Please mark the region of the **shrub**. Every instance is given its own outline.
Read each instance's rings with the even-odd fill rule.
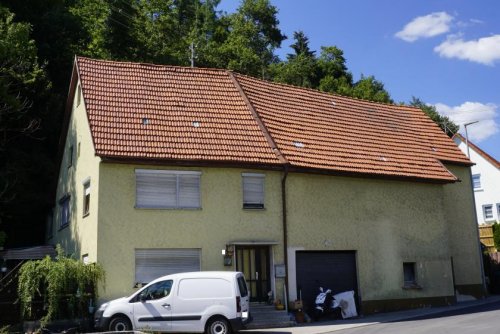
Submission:
[[[29,261],[20,267],[18,292],[21,308],[22,316],[30,318],[33,316],[33,302],[37,299],[43,300],[45,315],[40,319],[43,325],[54,319],[71,318],[83,318],[89,316],[88,307],[98,298],[98,283],[104,280],[104,271],[99,264],[85,264],[64,254],[62,249],[58,244],[56,258],[52,259],[48,256],[41,260]]]
[[[493,232],[494,245],[497,250],[500,250],[500,224],[496,223],[495,222],[492,226]]]

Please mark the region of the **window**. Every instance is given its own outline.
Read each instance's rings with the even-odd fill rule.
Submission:
[[[86,179],[88,180],[84,181],[83,188],[84,189],[83,196],[83,217],[85,217],[89,215],[90,211],[90,179]]]
[[[201,250],[199,249],[184,248],[178,249],[173,248],[169,249],[135,249],[135,286],[144,285],[159,277],[175,273],[197,271],[201,271]]]
[[[60,201],[60,227],[61,229],[69,225],[71,218],[70,205],[70,201],[71,197],[69,195],[65,195]]]
[[[187,209],[194,209],[201,208],[200,191],[200,178],[201,172],[186,171],[150,170],[148,169],[136,169],[136,208],[164,208]]]
[[[497,203],[497,220],[499,220],[500,222],[500,203]]]
[[[493,218],[493,205],[489,204],[487,205],[483,205],[483,215],[485,220],[492,220]]]
[[[404,263],[403,263],[404,283],[404,288],[416,288],[418,287],[416,279],[415,263],[413,262],[406,262]]]
[[[248,173],[242,173],[243,193],[243,209],[264,209],[264,186],[265,176],[264,174]]]
[[[77,108],[81,103],[81,96],[82,94],[80,85],[78,85],[76,89],[77,91]]]
[[[481,183],[480,174],[473,174],[472,177],[473,189],[481,189]]]
[[[172,286],[173,280],[166,280],[155,283],[141,291],[138,296],[138,300],[133,300],[133,302],[143,301],[150,300],[155,300],[167,297],[170,293]]]

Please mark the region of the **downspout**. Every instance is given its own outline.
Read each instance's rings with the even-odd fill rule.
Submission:
[[[289,165],[285,163],[284,167],[282,180],[281,185],[282,207],[282,220],[283,240],[284,254],[285,276],[285,280],[286,296],[290,296],[289,290],[288,277],[288,248],[287,225],[287,212],[286,189],[286,183],[288,175],[289,169]],[[285,306],[288,307],[288,305]]]

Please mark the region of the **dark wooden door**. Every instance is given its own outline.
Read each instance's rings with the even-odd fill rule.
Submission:
[[[236,269],[244,274],[251,294],[250,302],[265,302],[268,298],[268,293],[270,290],[270,271],[269,246],[236,246]]]

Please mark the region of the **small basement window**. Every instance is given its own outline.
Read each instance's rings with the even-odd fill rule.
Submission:
[[[404,283],[403,288],[406,289],[419,289],[422,288],[418,285],[416,277],[416,263],[414,262],[404,262],[403,265]]]

